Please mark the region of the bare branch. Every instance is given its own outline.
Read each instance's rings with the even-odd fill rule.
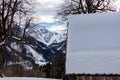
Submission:
[[[69,1],[63,4],[58,11],[57,16],[63,19],[64,17],[65,19],[68,15],[73,14],[79,14],[94,13],[99,12],[112,11],[116,11],[111,7],[110,3],[112,2],[109,0],[72,0],[70,1]]]

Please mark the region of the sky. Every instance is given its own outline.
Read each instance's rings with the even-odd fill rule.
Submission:
[[[114,3],[115,7],[116,5],[117,11],[120,11],[120,0],[118,0]]]
[[[55,18],[56,12],[57,10],[59,5],[63,3],[63,0],[41,0],[43,1],[39,0],[35,0],[36,2],[37,3],[38,3],[35,8],[36,10],[35,9],[36,13],[32,16],[34,16],[38,22],[54,22],[55,21],[54,16]]]

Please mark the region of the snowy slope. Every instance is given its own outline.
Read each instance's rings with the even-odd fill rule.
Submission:
[[[33,56],[33,58],[36,64],[43,65],[47,64],[46,63],[45,58],[44,60],[43,55],[34,50],[32,49],[34,48],[29,47],[31,46],[25,45],[27,49],[27,51],[28,49],[30,53],[31,52]]]
[[[6,77],[4,78],[0,78],[0,80],[60,80],[62,79],[57,79],[45,78],[34,78],[30,77],[32,78],[22,77]]]
[[[39,28],[33,29],[34,28],[30,29],[27,31],[27,35],[28,34],[33,37],[39,41],[43,42],[44,44],[49,45],[53,43],[58,43],[64,41],[66,39],[66,35],[64,33],[62,34],[55,32],[50,31],[46,28]]]
[[[52,53],[50,49],[41,42],[40,42],[33,38],[28,36],[27,38],[27,35],[25,39],[26,43],[20,43],[13,41],[15,40],[9,40],[11,41],[6,48],[5,54],[5,58],[7,63],[7,65],[18,64],[22,65],[23,66],[27,69],[29,68],[29,69],[35,65],[37,64],[42,65],[46,64],[46,62],[47,64],[49,60],[50,62],[49,56],[47,56],[52,54]],[[12,51],[11,48],[15,50],[16,51]]]
[[[101,14],[95,14],[81,15],[71,16],[69,19],[70,24],[68,36],[68,41],[67,56],[67,60],[66,65],[67,73],[108,73],[106,74],[113,73],[120,73],[120,52],[120,17],[120,13],[103,13]]]

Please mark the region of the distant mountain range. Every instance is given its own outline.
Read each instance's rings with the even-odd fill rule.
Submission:
[[[19,64],[20,64],[26,68],[26,69],[30,69],[35,67],[36,66],[43,65],[51,62],[52,60],[52,55],[56,54],[60,54],[58,55],[65,53],[66,47],[66,37],[67,37],[66,33],[61,34],[56,32],[52,32],[50,31],[46,28],[32,28],[28,29],[23,40],[24,41],[19,42],[15,40],[11,39],[8,40],[10,41],[6,44],[8,45],[5,50],[5,53],[6,65]],[[19,34],[22,34],[22,29],[19,30],[19,31],[15,29],[13,29],[15,33],[13,34],[20,36],[22,36]],[[19,32],[16,32],[17,31]]]
[[[37,40],[44,43],[44,44],[48,46],[53,43],[59,43],[65,40],[66,38],[66,33],[60,34],[56,32],[52,32],[45,28],[41,28],[37,29],[29,29],[27,32],[27,34],[33,37]]]

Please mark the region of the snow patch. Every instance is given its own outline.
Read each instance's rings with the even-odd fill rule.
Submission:
[[[20,52],[21,52],[21,48],[20,47],[16,42],[12,42],[10,45],[12,48]]]
[[[11,37],[17,40],[21,40],[22,39],[16,36],[13,36]]]
[[[14,62],[10,61],[6,64],[9,65],[18,64],[22,65],[25,69],[30,70],[34,67],[30,66],[31,64],[30,65],[29,61],[26,61],[22,62],[24,61],[18,62]]]
[[[6,41],[2,41],[1,43],[0,41],[0,46],[6,43],[4,42]]]
[[[36,64],[43,65],[45,65],[47,63],[43,57],[42,54],[39,53],[34,50],[33,49],[33,48],[27,45],[25,45],[26,49],[27,47],[28,53],[32,53],[33,56]]]

